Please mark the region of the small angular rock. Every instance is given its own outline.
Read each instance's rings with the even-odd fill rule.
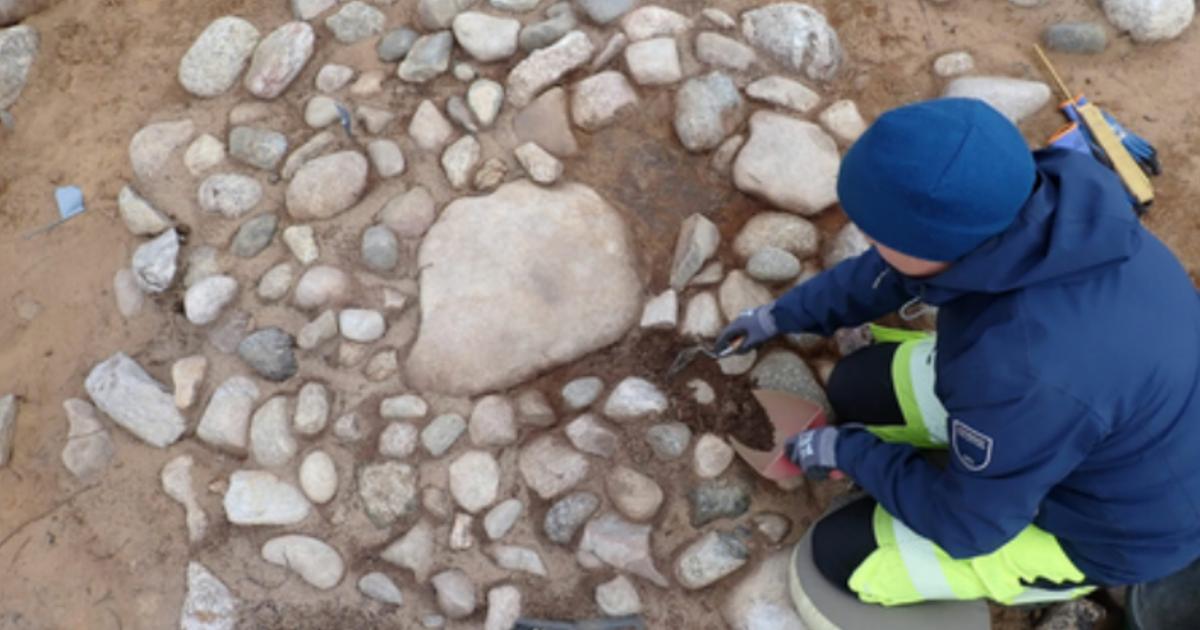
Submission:
[[[625,521],[615,514],[607,513],[593,519],[586,525],[579,547],[580,552],[586,552],[603,562],[620,570],[639,576],[663,588],[668,587],[668,581],[655,566],[650,547],[650,535],[652,528],[648,525],[636,525]]]
[[[690,429],[686,424],[676,422],[653,425],[646,432],[646,439],[657,457],[661,460],[668,461],[681,457],[686,450],[691,440],[692,434]]]
[[[723,323],[716,297],[709,291],[695,295],[687,304],[681,330],[683,336],[705,339],[715,338],[720,332]]]
[[[269,472],[240,470],[230,476],[229,487],[225,494],[223,502],[227,519],[235,525],[294,525],[304,520],[310,514],[311,506],[300,490]]]
[[[440,457],[453,445],[467,428],[467,423],[462,417],[456,414],[442,414],[429,423],[421,433],[421,441],[426,451],[435,457]]]
[[[577,20],[569,2],[564,1],[554,4],[546,11],[547,19],[525,26],[521,31],[518,38],[519,47],[525,51],[535,51],[552,45],[577,27]]]
[[[344,574],[345,566],[340,554],[333,547],[318,539],[309,536],[295,535],[285,535],[270,539],[261,549],[261,557],[268,562],[284,567],[296,573],[307,583],[320,590],[330,590],[337,586]]]
[[[674,290],[681,291],[704,265],[706,261],[714,255],[720,243],[720,233],[715,224],[703,215],[697,213],[689,216],[682,224],[674,252],[670,284]]]
[[[744,72],[750,69],[758,59],[752,48],[738,41],[720,34],[709,32],[702,32],[696,36],[696,56],[698,60],[710,66],[738,72]]]
[[[867,126],[860,114],[855,103],[850,100],[839,100],[827,107],[819,116],[820,123],[836,138],[845,145],[853,144],[866,130]]]
[[[503,585],[489,590],[487,597],[487,615],[484,625],[484,630],[510,630],[515,626],[521,615],[521,593],[514,585]]]
[[[452,25],[455,38],[465,51],[478,61],[485,63],[507,59],[516,53],[521,24],[517,19],[493,16],[476,12],[463,12],[455,17]]]
[[[268,468],[282,466],[290,462],[298,450],[298,444],[290,432],[287,397],[276,395],[263,404],[253,415],[250,425],[250,449],[257,464]]]
[[[226,154],[223,143],[210,133],[203,133],[188,146],[184,156],[184,165],[191,174],[199,176],[209,169],[224,161]]]
[[[535,51],[515,66],[508,76],[506,92],[509,102],[516,107],[523,107],[529,104],[537,94],[560,79],[569,72],[581,66],[589,60],[594,52],[594,48],[586,34],[580,31],[573,31],[548,47]]]
[[[173,282],[177,271],[177,261],[180,245],[178,233],[173,229],[169,229],[157,237],[139,246],[133,255],[131,267],[138,287],[145,293],[161,293],[167,290]]]
[[[735,535],[718,532],[710,532],[683,551],[676,563],[675,572],[676,579],[685,589],[696,590],[708,586],[731,574],[747,563],[749,556],[749,551],[743,541]]]
[[[285,91],[307,63],[313,52],[315,37],[312,27],[304,22],[291,22],[281,26],[261,40],[252,57],[249,69],[245,74],[244,85],[251,94],[263,99],[274,99]]]
[[[402,27],[386,33],[379,41],[376,48],[379,59],[384,62],[397,62],[404,58],[411,49],[419,36],[417,32],[407,27]]]
[[[748,42],[795,72],[804,72],[809,79],[817,81],[827,81],[833,79],[840,68],[843,57],[843,51],[836,31],[827,21],[822,13],[809,5],[795,2],[782,2],[743,12],[742,17],[742,34]]]
[[[707,480],[690,490],[687,496],[690,507],[690,522],[693,527],[699,529],[713,521],[724,518],[732,519],[741,516],[749,509],[751,502],[750,488],[746,483],[735,479],[722,479],[720,480]]]
[[[180,630],[234,630],[238,619],[237,611],[239,602],[222,582],[200,563],[192,561],[188,563],[187,576],[187,590],[180,613]]]
[[[373,140],[368,145],[368,155],[377,172],[381,177],[388,178],[394,177],[403,173],[406,167],[406,162],[402,151],[396,143],[390,140]]]
[[[604,415],[610,418],[625,421],[638,419],[663,413],[668,409],[668,402],[666,396],[654,385],[647,380],[636,377],[628,377],[615,388],[607,400],[604,407]]]
[[[366,465],[359,469],[357,479],[358,493],[368,517],[378,527],[386,527],[397,520],[414,513],[419,508],[417,480],[417,473],[410,465],[392,461]],[[386,550],[383,559],[399,564],[388,557]]]
[[[85,401],[73,398],[62,402],[69,425],[67,441],[61,454],[63,465],[78,479],[86,483],[98,480],[107,470],[115,454],[115,447],[108,431],[101,422],[94,407]],[[10,395],[0,400],[0,466],[5,465],[10,458],[16,405],[15,399]]]
[[[232,376],[216,389],[196,429],[196,434],[199,439],[216,448],[239,454],[245,453],[248,445],[248,434],[251,415],[260,393],[258,388],[252,380],[243,376]]]
[[[258,205],[262,198],[262,187],[257,181],[247,176],[235,174],[216,174],[205,179],[198,190],[198,201],[201,208],[210,213],[219,214],[226,218],[238,218],[249,212]]]
[[[85,389],[95,405],[118,424],[148,444],[163,448],[175,442],[183,433],[186,423],[175,406],[173,396],[135,361],[123,353],[116,353],[92,369],[85,381]],[[15,402],[9,397],[7,412],[15,416]]]
[[[626,64],[635,82],[644,86],[661,86],[676,83],[683,78],[676,41],[672,38],[655,38],[632,43],[624,49],[624,55]]]
[[[366,188],[369,167],[367,158],[357,151],[342,151],[312,159],[299,168],[286,190],[286,207],[291,217],[298,220],[325,219],[334,217],[357,203]]]
[[[605,486],[609,498],[621,513],[628,518],[635,521],[642,521],[650,519],[656,514],[664,499],[664,495],[660,486],[651,478],[633,469],[623,466],[618,466],[609,472],[605,480]]]
[[[588,407],[597,399],[604,388],[604,382],[599,377],[581,377],[573,380],[564,385],[561,394],[563,399],[569,410],[579,410]]]
[[[755,252],[748,260],[746,270],[751,277],[756,280],[769,283],[778,283],[793,279],[801,272],[801,263],[794,255],[777,247],[766,247]]]
[[[625,15],[621,20],[621,28],[631,41],[639,41],[658,37],[683,35],[692,25],[691,20],[676,12],[659,6],[651,5],[638,8]]]
[[[145,236],[157,235],[172,227],[169,219],[156,209],[145,199],[129,186],[124,186],[118,195],[118,211],[128,230],[134,235]]]
[[[519,141],[536,143],[547,151],[560,157],[568,157],[576,154],[579,148],[570,123],[566,91],[561,88],[555,87],[547,91],[536,99],[527,107],[518,112],[513,119],[513,129]]]
[[[523,448],[518,459],[518,466],[522,476],[528,487],[544,499],[551,499],[569,490],[583,480],[587,475],[589,466],[586,458],[563,443],[560,438],[552,435],[544,435]]]
[[[361,244],[361,257],[364,263],[369,269],[379,272],[387,272],[395,268],[399,260],[399,242],[394,233],[384,225],[373,225],[363,232]]]
[[[273,214],[265,214],[249,219],[241,225],[233,241],[230,249],[234,255],[244,258],[251,258],[256,256],[269,246],[277,228],[278,220],[277,216]]]
[[[589,454],[607,458],[612,457],[618,449],[620,441],[616,433],[592,414],[584,414],[567,425],[565,431],[568,439],[576,449]]]
[[[948,78],[970,73],[975,67],[974,59],[970,53],[963,51],[957,51],[940,55],[935,61],[933,67],[935,72],[939,77]]]
[[[614,21],[631,10],[636,5],[636,0],[576,0],[576,5],[596,24],[603,25]]]
[[[178,359],[172,366],[172,380],[174,387],[174,398],[176,406],[180,409],[190,408],[195,400],[207,370],[208,360],[202,354]]]
[[[476,598],[475,587],[466,573],[459,569],[449,569],[434,576],[431,581],[436,594],[439,607],[446,616],[451,619],[460,619],[470,616],[476,608]]]
[[[501,569],[526,573],[532,575],[543,577],[547,576],[547,571],[540,555],[534,550],[524,547],[505,545],[495,545],[490,550],[490,554]]]
[[[478,124],[485,128],[489,127],[494,123],[503,103],[504,97],[504,89],[500,84],[489,79],[478,79],[472,83],[468,89],[466,101]]]
[[[436,216],[435,203],[428,190],[421,186],[416,186],[404,194],[389,201],[380,212],[379,220],[386,225],[400,238],[414,238],[422,236],[433,222]]]
[[[611,580],[597,586],[595,592],[595,599],[598,607],[606,616],[615,617],[638,614],[642,609],[641,599],[633,582],[623,575],[619,575]]]
[[[490,540],[497,540],[505,536],[513,527],[517,521],[524,513],[524,505],[519,499],[507,499],[494,507],[489,511],[484,519],[484,530]]]
[[[288,144],[286,137],[282,134],[272,130],[246,126],[237,126],[231,130],[229,138],[229,155],[236,160],[253,167],[268,171],[275,170],[287,152]]]
[[[381,456],[402,459],[411,455],[415,452],[419,439],[419,432],[415,425],[405,422],[393,422],[380,434],[378,450]]]
[[[166,171],[171,163],[170,157],[174,151],[188,142],[194,134],[195,124],[189,119],[149,124],[138,131],[130,141],[129,154],[134,173],[143,181],[153,181],[159,179]],[[9,81],[0,79],[0,109],[4,109],[16,98],[9,89]],[[32,33],[32,28],[16,27],[0,32],[6,35],[6,43],[12,43],[11,35],[18,31]],[[19,49],[16,58],[18,64],[25,60],[32,64],[32,57],[25,57]],[[17,83],[17,93],[24,81],[22,77]],[[5,54],[2,58],[8,63],[13,58]],[[8,46],[0,45],[0,52]]]
[[[553,542],[563,545],[569,545],[578,530],[599,507],[600,503],[599,497],[589,492],[576,492],[567,496],[553,504],[547,512],[543,522],[543,530],[548,538]]]
[[[382,33],[386,22],[386,17],[379,9],[358,0],[354,0],[344,5],[337,13],[326,18],[325,23],[338,41],[344,44],[352,44],[357,42]]]
[[[447,178],[452,187],[460,189],[466,187],[481,157],[481,146],[474,136],[466,135],[453,143],[442,153],[441,162]]]
[[[422,36],[417,39],[398,68],[398,75],[400,79],[412,83],[424,83],[431,80],[444,73],[449,67],[450,55],[454,42],[452,34],[448,31],[443,31]]]
[[[1107,47],[1107,33],[1102,25],[1094,22],[1061,22],[1047,27],[1043,34],[1043,41],[1049,49],[1062,52],[1082,54],[1096,54],[1101,52]]]
[[[382,572],[374,571],[362,576],[357,583],[359,591],[368,597],[377,601],[397,606],[403,605],[404,601],[402,592],[392,579]]]
[[[477,403],[470,417],[469,430],[472,443],[478,446],[503,446],[514,443],[517,437],[515,410],[511,402],[503,396],[492,395],[483,398]]]
[[[563,174],[563,163],[534,142],[526,142],[515,149],[514,154],[520,164],[532,180],[540,184],[550,185],[556,182]]]
[[[573,89],[571,104],[572,117],[576,125],[586,130],[594,131],[610,125],[624,113],[636,108],[638,103],[637,95],[623,74],[616,71],[605,71],[578,82]]]
[[[1006,77],[986,76],[969,76],[955,79],[949,83],[943,93],[943,97],[968,98],[983,100],[1013,122],[1018,123],[1043,107],[1051,100],[1051,91],[1046,83]]]

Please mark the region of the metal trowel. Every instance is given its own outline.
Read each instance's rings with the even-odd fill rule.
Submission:
[[[711,347],[702,342],[680,351],[668,369],[666,375],[669,380],[686,369],[698,355],[703,355],[714,360],[719,360],[733,355],[744,340],[741,338],[736,338],[728,346],[721,348]]]
[[[729,440],[737,453],[761,475],[772,480],[781,480],[801,475],[802,471],[790,461],[785,452],[785,444],[787,439],[807,429],[820,427],[828,423],[823,409],[819,404],[791,393],[769,390],[753,390],[753,394],[763,408],[774,430],[774,446],[769,450],[753,449],[729,435]]]

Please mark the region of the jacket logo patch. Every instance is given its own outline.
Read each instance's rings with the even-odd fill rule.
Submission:
[[[954,453],[964,468],[969,471],[977,472],[986,468],[991,461],[993,448],[993,438],[975,429],[958,419],[953,419],[951,425],[951,445]]]

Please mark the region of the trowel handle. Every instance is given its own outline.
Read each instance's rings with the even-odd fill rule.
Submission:
[[[714,348],[714,358],[721,359],[726,358],[736,353],[746,339],[745,335],[734,339],[727,345],[723,348]]]

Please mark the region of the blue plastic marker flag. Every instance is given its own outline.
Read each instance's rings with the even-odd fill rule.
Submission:
[[[60,221],[64,221],[85,211],[85,209],[82,191],[77,186],[67,186],[57,188],[55,192],[55,196],[60,216]]]

